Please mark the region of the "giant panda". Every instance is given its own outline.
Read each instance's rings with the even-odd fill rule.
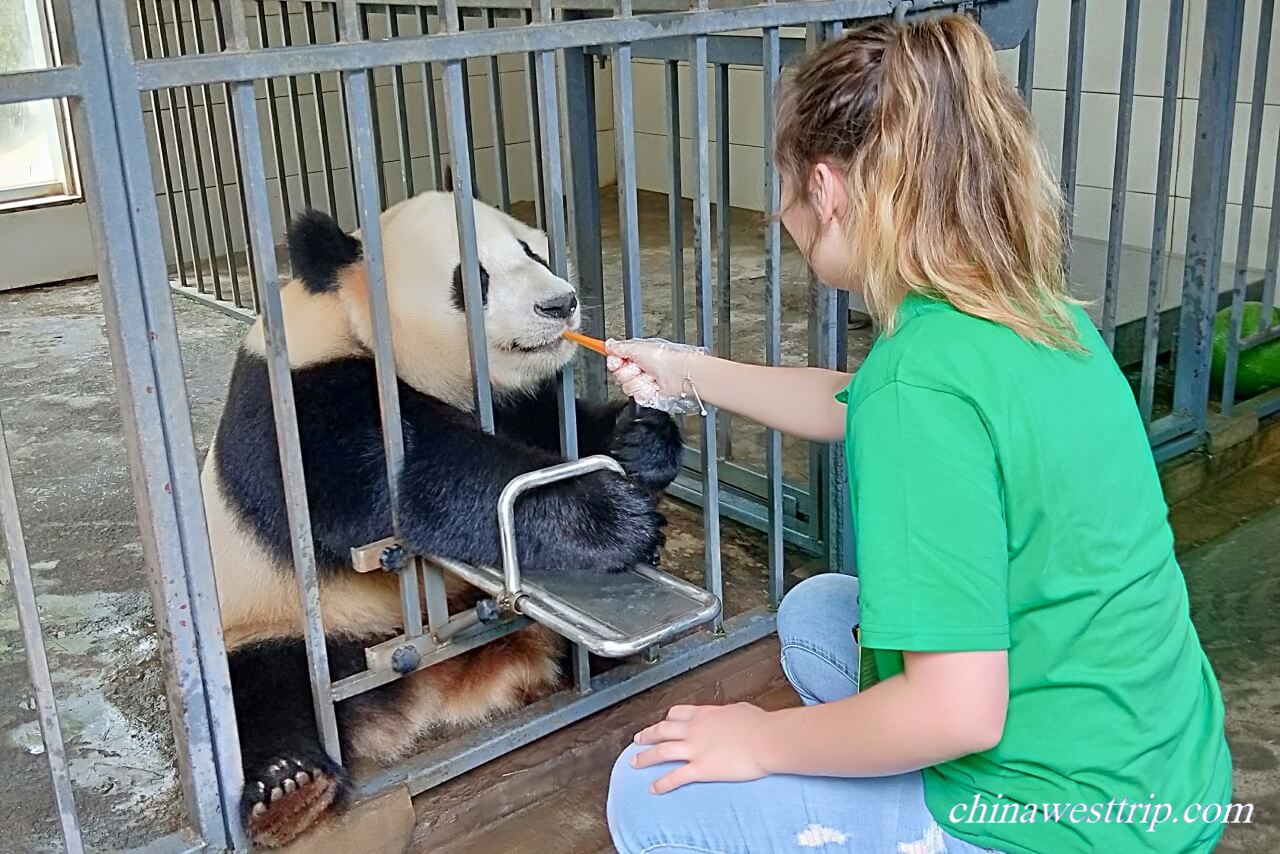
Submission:
[[[384,258],[405,448],[398,495],[402,534],[410,551],[478,564],[501,565],[495,505],[503,486],[517,475],[561,461],[556,381],[575,351],[560,333],[578,327],[582,313],[573,285],[548,269],[546,235],[479,201],[474,208],[497,435],[483,433],[475,416],[454,204],[451,193],[431,191],[403,201],[381,214]],[[313,711],[261,321],[251,327],[235,359],[225,407],[203,469],[202,482],[245,775],[241,807],[248,837],[255,846],[278,847],[343,806],[349,783],[347,772],[321,746]],[[392,535],[362,243],[325,213],[306,211],[290,224],[288,242],[294,276],[280,291],[313,535],[330,672],[335,681],[365,669],[364,649],[402,632],[398,579],[391,573],[355,573],[349,549]],[[623,403],[576,404],[581,454],[611,454],[627,473],[599,472],[529,492],[517,505],[519,560],[529,570],[605,573],[656,560],[665,522],[656,502],[679,468],[681,436],[669,415]],[[404,755],[434,725],[477,723],[557,687],[562,644],[547,630],[533,626],[337,705],[342,757],[390,762]],[[451,611],[474,605],[479,593],[456,585],[450,592]]]

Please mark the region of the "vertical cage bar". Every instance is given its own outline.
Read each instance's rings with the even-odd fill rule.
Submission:
[[[467,321],[469,350],[474,377],[474,404],[477,418],[484,432],[494,433],[493,403],[490,379],[474,215],[472,162],[468,110],[465,88],[466,70],[464,60],[451,60],[444,65],[444,84],[453,176],[453,192],[460,248],[465,311]],[[444,31],[450,33],[462,31],[457,0],[442,0],[439,7],[440,20]]]
[[[1034,86],[1034,75],[1036,36],[1036,17],[1033,17],[1028,30],[1019,47],[1018,86],[1021,95],[1028,110],[1032,109]]]
[[[373,157],[376,168],[376,185],[380,211],[389,208],[388,188],[384,173],[386,159],[382,144],[382,134],[381,115],[377,95],[376,82],[370,82],[368,87],[371,91],[369,108],[372,127]],[[370,36],[369,18],[370,6],[363,4],[358,4],[360,28],[360,39],[368,40]],[[355,130],[351,127],[352,119],[349,101],[347,116],[349,131],[349,139],[353,155],[356,147],[354,136]],[[357,200],[360,192],[358,173],[354,161],[351,165],[353,182]]]
[[[664,61],[664,79],[666,91],[666,125],[668,145],[668,215],[673,337],[677,341],[686,342],[685,309],[684,222],[682,178],[682,150],[679,80],[678,74],[679,66],[678,61]]]
[[[1248,273],[1262,128],[1266,106],[1265,102],[1275,0],[1262,0],[1251,102],[1251,115],[1248,133],[1244,182],[1236,250],[1231,312],[1221,398],[1222,415],[1230,415],[1236,400],[1236,383],[1242,338],[1243,313],[1248,283]],[[1263,313],[1259,323],[1270,326],[1270,318]],[[1271,215],[1273,219],[1279,214],[1273,209]]]
[[[1061,157],[1061,178],[1066,208],[1068,243],[1072,241],[1075,204],[1079,140],[1086,13],[1086,0],[1071,0],[1068,40],[1067,74],[1063,139]],[[1066,262],[1069,269],[1071,251],[1068,247]]]
[[[716,232],[716,299],[717,303],[716,356],[727,359],[732,359],[731,328],[732,309],[731,294],[730,130],[729,105],[729,65],[722,63],[714,64],[714,97],[716,112],[716,180],[715,222]],[[726,412],[718,421],[721,458],[727,459],[731,457],[732,416]]]
[[[84,851],[64,741],[47,657],[42,634],[28,553],[26,549],[3,421],[0,417],[0,514],[18,622],[23,638],[29,675],[34,693],[38,721],[52,780],[53,791],[64,843],[69,854],[80,854]]]
[[[61,32],[73,34],[63,46],[63,60],[82,69],[83,97],[69,100],[72,129],[77,140],[91,232],[98,254],[104,321],[120,408],[144,560],[156,624],[182,787],[193,826],[211,848],[244,844],[237,816],[238,788],[242,776],[236,727],[180,351],[157,214],[151,168],[148,159],[125,154],[146,151],[147,141],[131,57],[130,23],[124,4],[55,4]],[[108,215],[119,210],[132,211],[129,217]]]
[[[181,90],[187,126],[191,141],[191,151],[195,167],[197,190],[201,211],[201,223],[207,246],[207,259],[213,293],[216,299],[222,300],[222,285],[213,230],[212,211],[209,202],[200,132],[196,116],[191,86],[183,86]],[[174,40],[178,56],[186,56],[186,42],[178,0],[172,0]],[[166,37],[162,1],[157,0],[158,27],[162,43]],[[194,233],[192,238],[194,261],[198,266],[201,262],[200,241]],[[209,93],[205,86],[205,97]]]
[[[1163,294],[1175,135],[1177,130],[1177,100],[1185,0],[1172,0],[1166,42],[1166,65],[1162,96],[1161,131],[1157,169],[1157,180],[1152,239],[1152,252],[1149,273],[1139,398],[1139,407],[1145,424],[1150,426],[1154,404],[1155,372],[1159,348],[1161,299]]]
[[[243,190],[250,214],[249,227],[252,232],[253,263],[260,269],[258,303],[263,329],[274,422],[279,450],[294,568],[298,582],[312,698],[317,724],[325,749],[336,762],[342,761],[321,610],[319,585],[292,382],[288,362],[287,345],[272,232],[261,134],[252,81],[232,83],[237,115],[241,124],[239,138],[245,181]],[[249,50],[248,36],[243,7],[237,3],[230,3],[232,49]],[[265,7],[258,5],[260,16]]]
[[[295,159],[298,170],[300,189],[304,208],[312,208],[312,199],[310,185],[310,174],[301,115],[301,104],[296,75],[288,75],[285,79],[289,117],[293,133]],[[281,32],[281,44],[288,47],[293,41],[288,0],[280,0],[279,9]]]
[[[537,105],[538,71],[536,56],[531,53],[525,56],[528,114],[530,137],[529,141],[532,165],[532,181],[534,198],[535,224],[539,229],[545,229],[545,204],[543,196],[543,183],[541,147],[541,119]],[[533,23],[532,12],[527,12],[525,24]]]
[[[311,74],[313,92],[315,117],[318,135],[319,169],[322,177],[328,204],[328,212],[336,217],[338,212],[336,194],[336,188],[333,175],[333,163],[330,134],[322,74]],[[318,44],[314,13],[311,2],[303,2],[303,32],[306,45]]]
[[[222,151],[218,138],[210,86],[204,85],[201,90],[215,184],[215,198],[217,199],[232,295],[233,305],[242,308],[243,302],[228,209]],[[205,41],[200,19],[199,0],[190,0],[193,34],[193,41],[197,54],[205,53]],[[229,99],[224,85],[223,90],[224,100]]]
[[[432,188],[438,190],[444,189],[443,165],[438,123],[439,115],[435,91],[434,76],[431,62],[424,62],[422,66],[422,89],[427,136],[432,173]],[[424,35],[429,33],[429,10],[425,7],[419,9],[419,32]]]
[[[231,87],[223,83],[224,106],[232,152],[232,161],[235,178],[235,195],[237,199],[245,246],[246,269],[250,285],[249,296],[256,312],[257,306],[256,292],[258,285],[256,265],[252,263],[251,229],[246,199],[245,185],[240,153],[238,122],[235,115],[235,105]],[[220,50],[225,51],[229,45],[223,20],[221,8],[216,7],[212,16],[215,40]],[[238,267],[237,259],[231,258],[233,268]],[[242,306],[243,302],[237,302],[237,306]]]
[[[410,198],[416,195],[411,159],[411,147],[405,93],[404,66],[396,65],[391,67],[392,81],[392,93],[395,111],[397,147],[404,198]],[[389,5],[386,9],[390,37],[394,39],[400,37],[399,24],[400,7]]]
[[[389,501],[393,528],[398,537],[400,530],[400,479],[404,457],[404,440],[382,245],[379,197],[381,167],[373,121],[371,74],[368,70],[343,71],[342,82],[346,97],[353,174],[356,188],[356,206],[366,267],[376,376],[378,388]],[[433,633],[448,621],[448,611],[442,571],[433,562],[425,565],[415,556],[407,569],[398,573],[403,624],[406,637],[412,638],[423,634],[422,611],[419,590],[419,574],[425,579],[426,603],[429,627]],[[366,31],[367,20],[356,3],[346,3],[340,11],[339,36],[343,42],[357,42]]]
[[[178,99],[172,87],[164,90],[168,101],[171,130],[170,136],[174,144],[179,176],[182,188],[183,205],[192,255],[191,265],[198,293],[206,293],[206,288],[199,256],[199,246],[186,152],[185,139],[179,119]],[[159,56],[168,58],[171,54],[162,11],[161,0],[152,0],[156,19],[157,39],[160,51]],[[157,133],[161,134],[161,116],[156,112]],[[180,256],[180,239],[175,239],[175,256]],[[144,23],[144,39],[148,29]]]
[[[506,139],[499,59],[498,55],[490,55],[487,60],[487,80],[490,91],[491,122],[494,141],[495,165],[495,174],[498,186],[498,201],[501,211],[509,211],[511,202],[510,185],[506,144]],[[484,23],[490,31],[495,30],[496,20],[493,9],[485,9],[484,14]]]
[[[710,155],[708,126],[709,104],[707,80],[707,36],[693,36],[690,45],[694,192],[693,216],[693,238],[699,345],[710,350],[713,346],[713,281],[711,271]],[[717,415],[714,407],[708,406],[701,424],[701,466],[706,589],[723,601],[720,531],[720,488],[717,443]],[[692,9],[705,11],[708,7],[708,0],[692,0]],[[723,631],[723,613],[714,620],[715,631]]]
[[[285,157],[279,119],[277,99],[278,95],[276,80],[268,77],[264,82],[266,93],[266,108],[277,175],[281,209],[284,223],[292,221],[292,212],[287,173],[287,163]],[[266,5],[268,0],[257,0],[258,32],[261,48],[272,47],[267,22]]]
[[[773,102],[781,66],[780,35],[778,29],[770,28],[763,32],[762,43],[764,174],[764,284],[765,292],[764,339],[766,364],[773,366],[781,365],[782,318],[781,281],[781,236],[779,216],[781,202],[780,181],[775,162],[775,117]],[[766,432],[766,468],[767,478],[769,601],[775,608],[780,602],[784,592],[784,526],[782,448],[782,433],[769,428]]]
[[[1280,327],[1270,323],[1276,304],[1277,277],[1280,272],[1280,147],[1278,147],[1273,175],[1273,189],[1265,266],[1263,288],[1261,298],[1261,319],[1256,337],[1261,337]]]
[[[1114,348],[1120,274],[1120,264],[1122,256],[1125,210],[1126,206],[1130,141],[1133,115],[1140,0],[1126,0],[1121,63],[1121,74],[1112,184],[1110,217],[1106,255],[1106,266],[1102,320],[1102,335],[1108,348]]]
[[[595,100],[595,77],[592,58],[582,47],[563,51],[564,75],[564,93],[566,114],[575,118],[564,129],[568,144],[570,195],[569,211],[572,218],[572,245],[580,297],[583,307],[583,328],[591,336],[604,337],[605,315],[598,151]],[[584,397],[601,402],[609,397],[609,386],[603,359],[589,359],[582,367]]]
[[[165,187],[168,215],[180,287],[188,287],[186,265],[182,234],[177,213],[177,195],[173,183],[173,172],[170,160],[170,148],[165,137],[159,91],[151,90],[148,94],[154,124],[157,150],[160,158],[162,177]],[[140,36],[144,57],[149,60],[156,57],[153,49],[146,1],[137,0],[136,7],[140,23]],[[167,90],[171,119],[173,115],[173,90]]]
[[[623,291],[624,326],[626,338],[634,338],[643,336],[643,309],[639,278],[639,224],[635,154],[632,48],[629,44],[623,43],[613,47],[613,83],[614,121],[620,237],[621,241],[621,268]],[[631,0],[623,0],[615,5],[618,17],[629,17],[632,13]]]
[[[1244,12],[1243,5],[1221,4],[1205,18],[1188,227],[1175,379],[1174,411],[1189,418],[1197,434],[1202,434],[1207,420],[1213,324],[1221,265],[1229,167]]]

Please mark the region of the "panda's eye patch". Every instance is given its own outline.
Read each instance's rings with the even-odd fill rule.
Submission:
[[[551,269],[547,261],[539,255],[523,240],[518,240],[518,241],[524,252],[528,257],[536,261],[549,270]]]
[[[457,264],[453,273],[452,290],[452,301],[455,308],[460,312],[465,312],[464,285],[461,264]],[[479,267],[481,291],[483,305],[487,306],[487,299],[490,281],[490,275],[482,263]]]

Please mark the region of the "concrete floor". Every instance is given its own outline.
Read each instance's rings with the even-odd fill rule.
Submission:
[[[92,283],[0,294],[0,399],[19,488],[23,517],[87,842],[99,850],[127,850],[179,827],[182,819],[165,704],[98,291]],[[1230,832],[1224,851],[1280,851],[1280,746],[1280,637],[1272,614],[1280,592],[1280,519],[1275,512],[1187,557],[1195,614],[1227,695],[1241,799],[1257,803],[1254,829]],[[0,817],[0,854],[59,850],[52,801],[10,595],[0,594]],[[245,327],[238,321],[184,300],[175,300],[198,453],[203,454],[218,415],[236,343]],[[671,334],[665,207],[658,196],[642,198],[642,258],[647,334]],[[739,613],[764,602],[764,545],[756,533],[726,522],[723,547],[727,612]],[[731,267],[735,357],[759,360],[763,266],[759,251],[736,250]],[[796,254],[784,258],[784,362],[805,362],[807,280]],[[698,511],[674,506],[666,564],[681,576],[699,578],[703,560]],[[759,431],[735,424],[735,457],[754,467],[763,460]],[[754,215],[734,213],[735,246],[758,245]],[[804,480],[808,447],[788,442],[785,468],[790,478]],[[609,333],[620,335],[620,289],[611,284],[605,293]],[[856,364],[869,342],[865,331],[851,334],[851,361]],[[621,281],[616,251],[605,258],[605,282]],[[686,252],[688,318],[693,319],[692,257]],[[616,246],[615,226],[606,221],[605,244]],[[7,568],[0,562],[0,586],[7,586]],[[793,566],[805,556],[788,553]]]

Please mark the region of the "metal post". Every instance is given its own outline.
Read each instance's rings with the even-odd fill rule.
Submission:
[[[716,355],[725,359],[732,359],[731,326],[731,250],[730,170],[729,69],[727,63],[714,64],[714,96],[716,112],[716,180],[715,224],[716,230],[716,298],[717,304]],[[732,455],[732,415],[727,413],[719,421],[719,442],[721,459],[729,459]]]
[[[1206,422],[1210,381],[1211,346],[1221,260],[1235,98],[1243,27],[1243,4],[1217,3],[1206,17],[1203,45],[1188,230],[1175,381],[1174,410],[1191,418],[1197,434],[1202,433]]]
[[[1078,156],[1086,12],[1086,0],[1071,0],[1068,47],[1064,126],[1060,172],[1066,208],[1066,228],[1068,243],[1067,257],[1063,260],[1070,272],[1070,246],[1073,236],[1074,211],[1076,191],[1076,176]]]
[[[1123,247],[1124,216],[1127,197],[1128,167],[1133,111],[1138,30],[1139,0],[1126,0],[1121,62],[1121,74],[1112,184],[1110,221],[1109,225],[1102,319],[1102,334],[1108,348],[1114,348],[1118,294],[1120,286],[1120,264]]]
[[[632,51],[629,44],[622,43],[615,46],[612,54],[614,123],[615,146],[617,161],[617,185],[621,247],[621,264],[625,336],[629,338],[641,337],[643,333],[643,311],[640,287],[637,186],[635,155],[633,78],[632,71]],[[617,16],[622,17],[631,16],[631,0],[621,0],[616,6]]]
[[[775,163],[775,117],[773,102],[781,67],[780,36],[778,28],[769,28],[763,31],[762,45],[764,168],[764,242],[765,362],[769,365],[781,365],[781,317],[782,313],[781,282],[780,180]],[[766,454],[768,529],[769,602],[774,608],[780,603],[784,593],[784,524],[782,452],[782,433],[771,429],[766,431]]]
[[[679,63],[675,61],[664,61],[664,74],[666,93],[666,127],[669,150],[668,167],[668,214],[673,336],[676,341],[686,342],[685,317],[685,285],[682,168],[682,147],[679,84],[678,75]]]
[[[494,139],[495,175],[498,186],[498,205],[502,211],[509,211],[511,202],[505,127],[499,58],[497,55],[490,55],[486,62],[487,80],[490,92],[491,124]],[[490,30],[495,29],[496,18],[493,9],[484,9],[485,26]]]

